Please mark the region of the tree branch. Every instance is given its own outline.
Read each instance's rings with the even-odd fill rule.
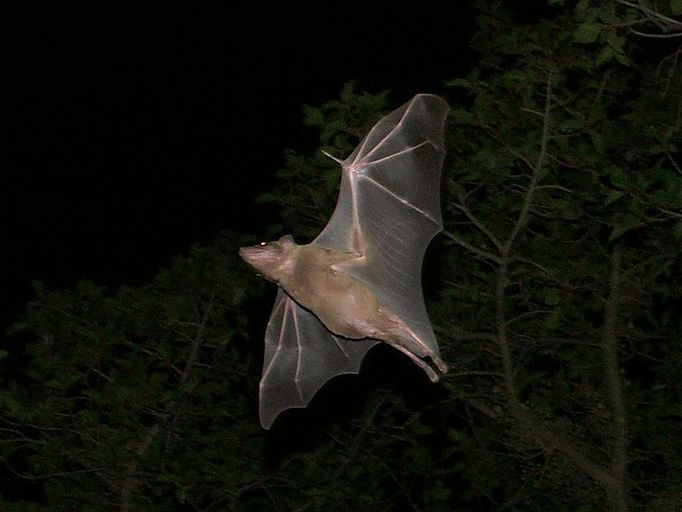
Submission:
[[[465,214],[467,218],[471,220],[471,221],[482,233],[486,235],[489,240],[493,243],[498,250],[502,250],[502,244],[497,238],[468,208],[464,203],[464,198],[461,194],[458,199],[461,202],[452,204],[458,209]]]
[[[469,251],[475,254],[481,258],[489,261],[498,262],[499,258],[493,254],[486,251],[478,248],[467,242],[456,235],[447,230],[442,230],[442,234],[457,244]]]
[[[546,452],[559,451],[573,464],[587,475],[607,488],[612,488],[614,480],[609,469],[592,461],[582,449],[564,435],[557,435],[543,425],[540,420],[533,417],[521,401],[516,383],[512,352],[508,330],[511,320],[507,320],[506,305],[506,290],[509,280],[509,270],[508,266],[513,259],[511,253],[513,243],[527,224],[532,202],[540,180],[540,171],[546,162],[549,137],[550,115],[552,104],[552,76],[549,74],[546,85],[542,132],[540,147],[536,162],[532,167],[532,175],[523,200],[521,210],[508,238],[504,243],[500,257],[496,260],[498,264],[495,291],[495,313],[496,341],[502,360],[506,399],[511,414],[525,434],[539,444]],[[523,314],[515,318],[524,318]]]
[[[679,21],[664,15],[659,12],[645,6],[640,3],[636,4],[627,0],[617,0],[622,5],[627,6],[639,11],[645,15],[647,19],[663,30],[669,30],[678,29],[682,29],[682,22]]]
[[[627,460],[627,442],[625,408],[618,356],[619,347],[617,331],[618,317],[618,309],[621,298],[620,288],[622,268],[622,246],[619,244],[614,247],[611,257],[611,273],[609,283],[609,293],[605,307],[603,333],[603,355],[605,368],[607,392],[611,403],[611,407],[614,420],[614,435],[611,459],[611,470],[613,482],[608,486],[612,510],[622,512],[627,511],[627,497],[625,483]]]
[[[552,99],[552,75],[550,74],[547,79],[545,95],[545,100],[541,144],[540,149],[524,199],[521,211],[509,237],[505,245],[503,253],[505,257],[509,254],[511,247],[521,230],[525,227],[535,191],[540,178],[540,170],[544,165],[547,158],[547,151],[549,136],[550,115]]]

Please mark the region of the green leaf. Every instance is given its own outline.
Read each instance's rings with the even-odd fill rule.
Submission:
[[[254,203],[259,204],[264,204],[276,202],[277,198],[276,194],[272,192],[266,192],[259,195],[254,199]]]
[[[609,176],[612,183],[616,186],[623,189],[626,185],[626,176],[622,168],[617,166],[613,165],[607,168],[606,170]]]
[[[464,442],[467,438],[467,437],[466,433],[460,430],[452,429],[451,429],[447,431],[447,436],[450,441],[454,443],[460,443]]]
[[[672,14],[677,16],[678,15],[682,15],[682,0],[671,0],[670,5]]]
[[[639,225],[639,221],[633,217],[629,217],[620,224],[613,229],[609,237],[608,242],[612,242],[619,238],[624,234]]]
[[[550,330],[555,330],[560,327],[562,323],[560,315],[552,313],[547,315],[544,320],[543,325],[544,328]]]
[[[674,226],[673,231],[673,235],[675,240],[677,241],[681,241],[682,239],[682,221],[680,221]]]
[[[590,22],[585,22],[579,26],[576,30],[573,35],[574,40],[579,43],[586,44],[592,43],[596,41],[601,31],[602,25],[598,23]]]
[[[673,416],[680,417],[682,417],[682,404],[670,404],[666,409],[666,414]]]
[[[465,193],[464,187],[460,183],[453,180],[448,180],[445,184],[447,190],[449,194],[450,194],[454,197],[458,197],[458,195]]]
[[[546,288],[542,293],[542,297],[544,302],[549,305],[555,305],[559,304],[561,299],[561,295],[559,290],[555,288]]]
[[[597,57],[596,61],[596,65],[599,66],[604,63],[610,61],[615,55],[615,51],[609,46],[605,46],[601,51]]]
[[[580,14],[583,15],[588,8],[589,8],[591,1],[589,0],[580,0],[576,7],[576,11]]]
[[[615,202],[626,194],[625,193],[624,191],[617,190],[615,191],[610,191],[605,202],[606,207],[607,206]]]
[[[310,127],[323,126],[325,121],[323,114],[320,109],[312,107],[306,105],[303,108],[304,115],[303,124]]]
[[[613,54],[618,62],[623,65],[628,66],[631,64],[630,60],[624,53],[617,51]]]
[[[456,109],[452,111],[451,117],[456,124],[470,124],[473,118],[472,114],[468,111],[464,109]]]

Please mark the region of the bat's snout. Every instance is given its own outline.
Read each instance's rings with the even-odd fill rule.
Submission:
[[[282,259],[282,252],[280,246],[275,243],[270,243],[244,247],[239,248],[239,255],[244,261],[257,271],[257,273],[267,279],[276,281],[276,275]]]
[[[258,261],[259,257],[259,252],[260,246],[251,246],[249,247],[241,247],[239,250],[239,254],[242,259],[247,263],[252,266]]]
[[[239,250],[239,254],[242,259],[246,261],[247,261],[248,255],[248,247],[241,247]]]

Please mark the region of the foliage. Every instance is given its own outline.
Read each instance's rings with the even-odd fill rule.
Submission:
[[[320,148],[312,155],[302,155],[290,149],[285,153],[286,166],[278,171],[279,186],[277,190],[261,195],[259,202],[275,204],[281,216],[282,224],[276,224],[269,230],[274,234],[279,234],[284,229],[289,229],[304,238],[303,244],[313,239],[325,225],[336,203],[340,178],[338,164],[323,153],[336,157],[349,154],[361,138],[388,109],[387,93],[375,95],[356,94],[353,81],[343,86],[339,101],[330,101],[318,108],[304,107],[303,125],[319,130]]]
[[[674,39],[678,1],[654,10],[634,2],[552,1],[532,20],[517,17],[501,3],[480,3],[474,45],[481,57],[472,72],[449,83],[455,104],[448,129],[449,153],[443,178],[444,236],[437,240],[427,261],[429,309],[451,371],[436,387],[390,351],[373,350],[363,376],[332,382],[308,410],[288,412],[268,434],[255,421],[260,352],[257,342],[266,314],[265,285],[237,262],[235,252],[245,238],[227,232],[210,247],[195,247],[147,286],[110,292],[87,282],[68,292],[39,287],[15,335],[26,349],[6,351],[0,405],[0,455],[5,472],[36,496],[22,501],[10,492],[0,499],[3,510],[525,510],[672,510],[682,507],[682,388],[682,257],[682,170],[678,161],[682,113],[679,51]],[[269,229],[277,237],[287,231],[307,241],[321,229],[336,201],[338,166],[319,151],[312,156],[289,151],[279,187],[260,199],[279,205],[283,216]],[[320,149],[342,158],[368,129],[389,107],[388,94],[358,94],[350,83],[337,101],[305,110],[304,123],[320,132]],[[379,370],[384,363],[400,378]]]
[[[454,111],[454,170],[446,180],[450,243],[462,253],[447,260],[443,272],[454,285],[443,290],[437,313],[448,319],[450,360],[463,361],[460,372],[476,376],[464,384],[470,406],[489,419],[476,427],[505,444],[504,457],[521,466],[516,483],[504,493],[527,507],[546,508],[546,490],[571,493],[574,508],[624,510],[628,503],[643,505],[650,495],[668,491],[667,479],[676,479],[679,450],[652,446],[680,435],[674,415],[658,423],[655,432],[647,425],[655,408],[679,398],[660,369],[663,363],[679,364],[680,330],[675,313],[680,303],[679,219],[682,202],[682,174],[675,160],[680,136],[680,93],[678,68],[661,77],[624,33],[636,13],[619,11],[616,3],[600,8],[581,1],[574,11],[561,11],[534,24],[532,31],[509,31],[494,38],[484,36],[499,25],[498,9],[483,10],[479,22],[483,29],[475,43],[483,55],[474,73],[450,83],[467,93],[469,106]],[[529,476],[540,477],[539,487],[526,481]],[[654,465],[661,473],[651,478]]]
[[[172,510],[185,503],[204,508],[227,497],[256,478],[262,439],[254,421],[254,404],[247,398],[255,393],[252,375],[257,371],[250,358],[244,363],[244,316],[233,313],[243,307],[245,294],[253,288],[235,267],[234,238],[221,239],[213,248],[194,248],[188,256],[176,260],[171,269],[160,272],[153,284],[136,289],[124,288],[114,295],[86,281],[72,291],[50,291],[37,284],[36,296],[27,309],[25,323],[14,330],[34,336],[20,361],[26,364],[21,377],[0,393],[3,430],[14,444],[3,453],[8,469],[30,481],[39,483],[49,510],[112,510]],[[23,510],[26,504],[3,503],[3,510]]]

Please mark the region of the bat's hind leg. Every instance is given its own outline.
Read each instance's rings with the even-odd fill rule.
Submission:
[[[393,343],[388,343],[398,350],[402,352],[408,356],[421,368],[425,371],[430,380],[434,383],[439,380],[439,376],[437,372],[425,361],[404,347],[400,345]]]
[[[379,309],[377,312],[382,324],[384,324],[382,331],[386,335],[380,338],[407,355],[420,367],[426,372],[432,382],[437,382],[439,378],[438,374],[434,369],[424,358],[428,357],[435,367],[442,373],[447,372],[447,366],[438,355],[434,353],[432,349],[423,343],[421,340],[407,324],[390,311]]]

